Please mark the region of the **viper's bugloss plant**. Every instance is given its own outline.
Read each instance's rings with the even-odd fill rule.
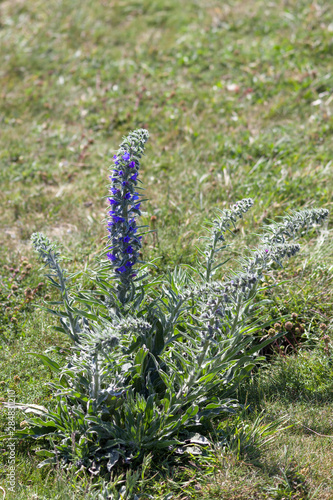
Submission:
[[[228,210],[221,210],[209,226],[204,248],[199,249],[198,265],[187,270],[177,268],[154,282],[140,278],[139,255],[141,240],[139,233],[140,199],[138,183],[139,164],[148,136],[147,130],[137,130],[125,138],[115,156],[107,225],[109,234],[108,243],[89,278],[94,280],[91,290],[82,290],[69,285],[69,276],[61,269],[59,251],[42,235],[32,235],[32,243],[49,270],[48,279],[61,293],[63,309],[49,311],[60,317],[61,326],[56,328],[68,335],[74,343],[62,366],[43,354],[38,357],[57,375],[51,385],[56,398],[56,410],[51,410],[33,405],[20,406],[27,412],[38,413],[37,417],[30,418],[28,427],[17,432],[20,437],[47,438],[52,446],[39,453],[47,457],[42,463],[60,463],[65,467],[87,468],[93,475],[111,470],[114,466],[141,462],[147,454],[172,453],[184,453],[190,443],[208,446],[213,420],[238,410],[239,405],[235,397],[237,387],[261,358],[259,352],[284,333],[280,332],[264,341],[258,341],[256,333],[265,326],[260,320],[261,303],[256,294],[268,268],[279,266],[299,252],[300,246],[294,240],[325,221],[329,215],[326,209],[313,209],[288,214],[281,222],[265,227],[259,246],[251,251],[246,249],[238,267],[230,270],[223,281],[216,279],[216,270],[228,261],[217,262],[218,255],[227,249],[225,241],[232,228],[251,208],[254,202],[251,198],[238,201]]]

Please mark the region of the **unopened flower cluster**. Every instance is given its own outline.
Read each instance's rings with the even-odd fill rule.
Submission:
[[[290,238],[294,239],[306,233],[310,228],[323,223],[327,218],[329,214],[329,210],[320,208],[321,209],[308,209],[296,212],[289,215],[285,216],[283,222],[274,224],[266,227],[266,233],[263,239],[272,243],[283,243]]]
[[[225,325],[222,320],[229,312],[233,312],[236,304],[240,301],[244,302],[249,298],[251,293],[263,276],[263,271],[269,267],[272,262],[276,262],[281,265],[284,258],[293,256],[301,249],[298,244],[286,244],[278,245],[262,249],[257,249],[252,259],[249,259],[246,266],[229,280],[223,283],[215,282],[208,283],[187,292],[187,296],[191,296],[189,292],[200,298],[201,306],[201,313],[198,319],[201,324],[206,325],[203,334],[204,339],[207,335],[211,338],[223,325],[228,330],[228,321]]]
[[[207,241],[205,251],[200,253],[205,256],[205,262],[200,264],[205,267],[205,280],[208,282],[214,274],[218,266],[214,266],[215,255],[226,247],[221,245],[220,242],[225,242],[225,234],[228,230],[230,233],[232,225],[235,229],[237,220],[243,218],[243,214],[247,212],[253,205],[253,199],[247,198],[236,202],[230,209],[218,210],[218,218],[211,223],[209,223],[207,228],[209,235],[203,238]]]
[[[247,212],[252,207],[254,203],[253,199],[249,198],[238,201],[228,210],[228,209],[221,211],[221,216],[213,221],[213,233],[217,235],[219,240],[225,241],[224,235],[229,229],[233,224],[234,228],[237,220],[243,218],[242,214]]]
[[[41,233],[33,233],[31,236],[31,241],[34,248],[39,254],[44,263],[54,270],[57,270],[56,264],[57,264],[60,256],[60,252],[57,249],[54,243],[51,242],[48,237]]]

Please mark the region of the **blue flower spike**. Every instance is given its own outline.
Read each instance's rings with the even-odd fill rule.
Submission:
[[[108,200],[111,210],[108,211],[110,218],[107,223],[107,227],[109,234],[110,245],[108,249],[107,257],[111,264],[115,275],[119,278],[118,297],[123,303],[126,299],[126,292],[130,289],[132,279],[138,274],[131,269],[138,262],[140,249],[142,245],[141,241],[142,237],[136,236],[137,228],[136,217],[141,215],[139,194],[136,190],[138,179],[140,164],[140,159],[144,153],[145,145],[149,137],[148,131],[144,129],[139,129],[130,133],[121,143],[118,151],[113,157],[116,168],[112,167],[112,175],[110,177],[112,184],[110,188],[112,195]]]

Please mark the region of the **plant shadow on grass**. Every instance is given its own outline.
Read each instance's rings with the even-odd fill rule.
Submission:
[[[333,358],[318,348],[312,351],[301,350],[295,355],[283,356],[279,355],[272,359],[270,364],[265,364],[240,386],[237,396],[242,404],[247,403],[257,408],[260,408],[265,405],[266,401],[279,401],[283,403],[310,402],[313,404],[320,404],[333,402]]]

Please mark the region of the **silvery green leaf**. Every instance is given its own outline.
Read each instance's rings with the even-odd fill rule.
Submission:
[[[94,476],[98,475],[100,471],[100,466],[99,462],[97,465],[95,461],[93,461],[91,467],[88,468],[88,471]]]
[[[200,447],[196,446],[187,446],[183,448],[186,454],[187,453],[193,455],[201,455],[202,453],[202,449]]]
[[[48,465],[55,464],[56,462],[56,458],[55,456],[52,458],[48,458],[37,465],[38,470],[39,469],[46,465]]]
[[[185,440],[185,443],[199,444],[200,445],[206,446],[211,444],[211,443],[207,438],[203,436],[198,433],[195,433]]]
[[[109,473],[110,472],[112,468],[117,462],[119,459],[120,455],[118,451],[114,450],[111,454],[111,457],[108,453],[109,459],[107,463],[107,467]]]

